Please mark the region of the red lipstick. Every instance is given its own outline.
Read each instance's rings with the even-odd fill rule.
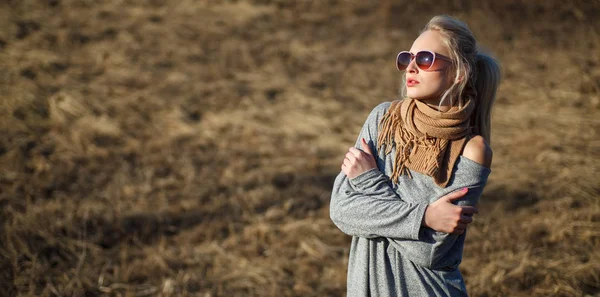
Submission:
[[[406,82],[406,86],[408,87],[412,87],[420,83],[419,82],[419,81],[412,79],[407,79]]]

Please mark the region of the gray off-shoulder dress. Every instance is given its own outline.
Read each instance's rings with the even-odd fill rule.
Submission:
[[[490,169],[465,157],[460,156],[453,169],[451,178],[446,188],[442,188],[435,184],[432,178],[411,170],[412,178],[403,174],[396,185],[388,178],[392,175],[394,150],[388,155],[376,149],[378,123],[389,107],[391,102],[384,102],[375,107],[368,117],[360,133],[355,146],[360,149],[360,138],[365,139],[376,156],[377,168],[371,169],[350,180],[342,171],[335,179],[330,202],[330,216],[335,225],[344,233],[353,236],[350,250],[347,280],[347,296],[467,296],[465,284],[458,267],[462,258],[465,234],[456,235],[439,232],[421,225],[426,206],[447,194],[464,187],[468,187],[468,193],[456,203],[460,205],[476,205],[490,174]]]

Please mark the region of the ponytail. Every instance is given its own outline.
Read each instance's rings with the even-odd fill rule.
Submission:
[[[495,99],[501,76],[501,70],[497,60],[486,54],[478,53],[475,60],[474,83],[476,94],[476,106],[471,119],[472,119],[471,123],[476,129],[475,133],[481,135],[490,145],[491,141],[491,110]]]
[[[432,18],[422,31],[435,30],[441,34],[442,40],[447,47],[454,66],[454,83],[441,95],[440,105],[447,99],[451,100],[450,105],[458,104],[459,108],[463,103],[463,98],[471,98],[475,93],[475,108],[470,119],[473,134],[481,135],[490,145],[491,141],[491,111],[500,81],[501,73],[500,67],[497,61],[489,55],[482,52],[467,24],[455,18],[445,15],[440,15]],[[458,102],[453,101],[458,98]],[[469,78],[465,80],[460,78]]]

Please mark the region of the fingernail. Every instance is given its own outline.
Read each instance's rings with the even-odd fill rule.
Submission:
[[[469,189],[466,187],[461,190],[464,192],[465,192]]]

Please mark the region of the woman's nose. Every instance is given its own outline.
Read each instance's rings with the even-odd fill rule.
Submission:
[[[416,64],[416,59],[413,58],[407,67],[406,70],[408,73],[416,73],[418,72],[418,68]]]

